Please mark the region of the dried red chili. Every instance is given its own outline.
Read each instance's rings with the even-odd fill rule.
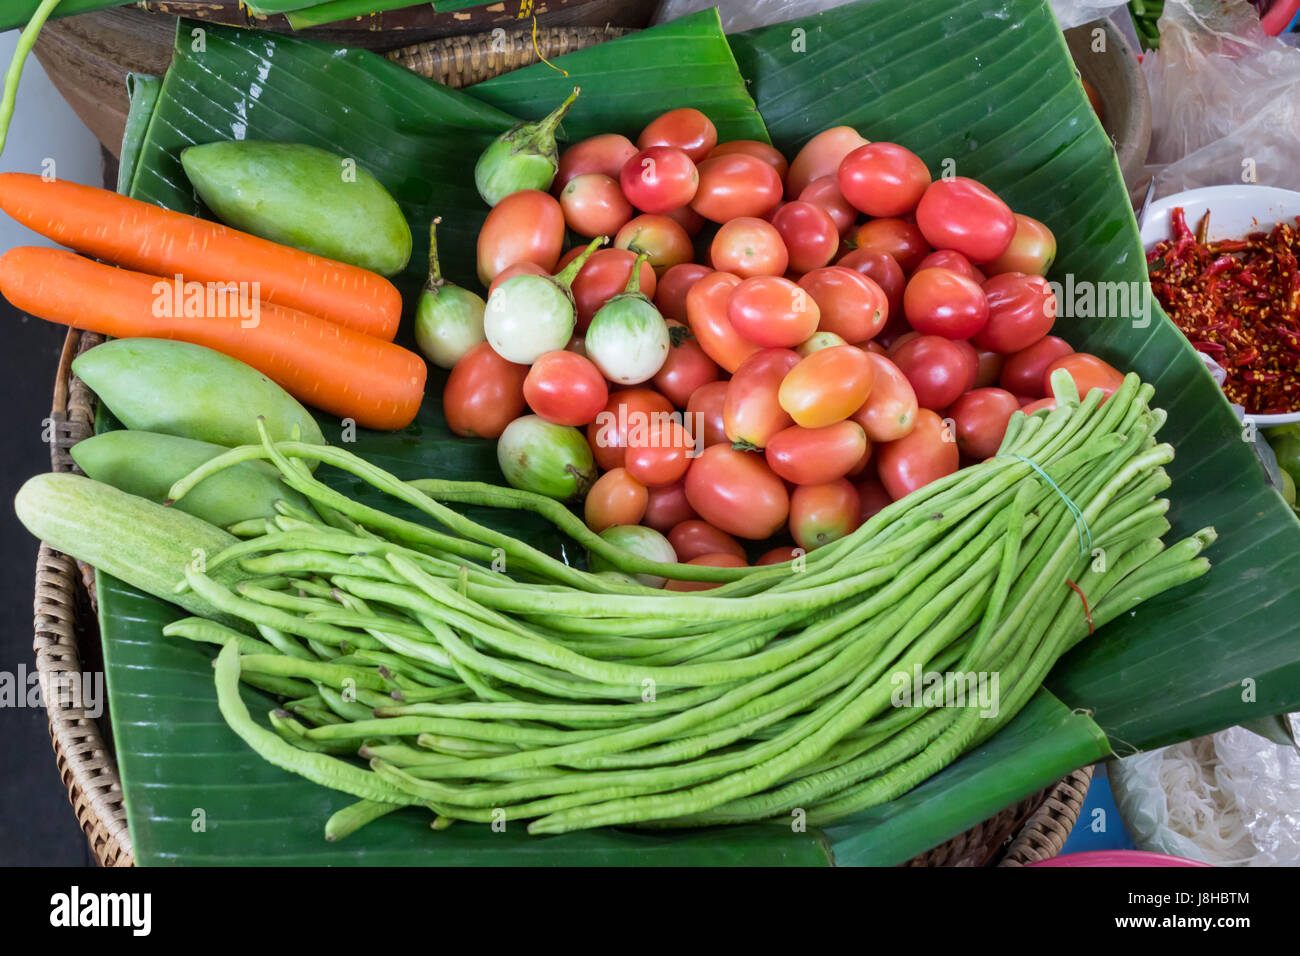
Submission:
[[[1230,400],[1260,414],[1300,411],[1300,269],[1296,266],[1300,245],[1300,231],[1291,223],[1278,223],[1270,232],[1254,232],[1243,238],[1207,242],[1208,211],[1194,234],[1187,225],[1182,207],[1171,211],[1171,238],[1158,243],[1147,256],[1151,285],[1158,301],[1195,348],[1213,357],[1227,372],[1224,390]]]

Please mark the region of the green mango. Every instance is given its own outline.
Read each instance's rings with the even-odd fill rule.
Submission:
[[[246,364],[214,350],[184,342],[146,338],[110,340],[83,353],[72,362],[73,372],[89,385],[121,423],[130,429],[162,433],[228,446],[261,443],[256,423],[261,416],[273,441],[292,439],[296,425],[301,442],[326,444],[319,426],[309,412],[280,386]]]
[[[396,201],[377,179],[348,158],[305,144],[247,141],[225,141],[187,147],[180,153],[181,164],[202,201],[227,225],[317,255],[359,266],[388,277],[405,269],[412,250],[412,232]]]
[[[169,435],[142,431],[116,430],[93,436],[74,445],[69,451],[75,463],[92,479],[160,504],[168,500],[171,486],[203,464],[228,450],[225,446]],[[274,504],[278,498],[309,512],[311,506],[305,497],[282,483],[278,469],[264,461],[244,461],[209,476],[173,505],[178,509],[223,528],[245,519],[276,516]]]

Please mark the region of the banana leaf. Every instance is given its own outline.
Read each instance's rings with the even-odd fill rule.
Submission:
[[[0,11],[0,31],[25,26],[42,0],[9,0]],[[50,16],[54,19],[111,7],[128,5],[133,0],[62,0]]]

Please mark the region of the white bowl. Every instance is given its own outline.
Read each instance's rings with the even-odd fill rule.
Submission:
[[[1270,230],[1278,221],[1293,221],[1300,213],[1300,192],[1258,185],[1239,184],[1205,187],[1184,191],[1152,202],[1147,211],[1140,233],[1145,250],[1149,252],[1157,242],[1170,237],[1170,214],[1174,207],[1183,207],[1187,226],[1194,230],[1206,210],[1210,210],[1209,236],[1211,240],[1241,237],[1250,232]],[[1246,412],[1258,426],[1270,426],[1300,422],[1300,412],[1281,414],[1253,414]]]

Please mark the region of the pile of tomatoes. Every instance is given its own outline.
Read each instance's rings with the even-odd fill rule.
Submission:
[[[1052,335],[1057,300],[1044,277],[1056,253],[1055,237],[1042,222],[1013,212],[993,191],[969,177],[933,178],[923,160],[900,144],[867,141],[848,126],[829,129],[812,138],[790,162],[770,144],[747,140],[718,143],[714,125],[697,109],[676,109],[652,121],[634,142],[613,132],[583,140],[562,152],[550,194],[530,189],[507,196],[494,209],[479,240],[479,276],[489,287],[519,273],[553,274],[581,251],[589,237],[613,236],[612,246],[593,253],[572,283],[578,326],[567,350],[544,354],[529,367],[509,364],[483,343],[454,368],[444,399],[448,420],[459,433],[493,438],[527,409],[552,423],[584,429],[599,476],[585,494],[585,520],[594,531],[640,525],[666,536],[678,561],[741,565],[750,559],[740,539],[763,542],[788,530],[794,543],[770,550],[758,563],[778,562],[842,537],[889,503],[961,467],[995,455],[1012,412],[1051,406],[1047,379],[1058,367],[1070,371],[1081,390],[1118,388],[1120,372]],[[642,383],[610,383],[584,354],[582,333],[600,306],[624,289],[640,253],[639,285],[670,327],[672,345],[655,373]]]

